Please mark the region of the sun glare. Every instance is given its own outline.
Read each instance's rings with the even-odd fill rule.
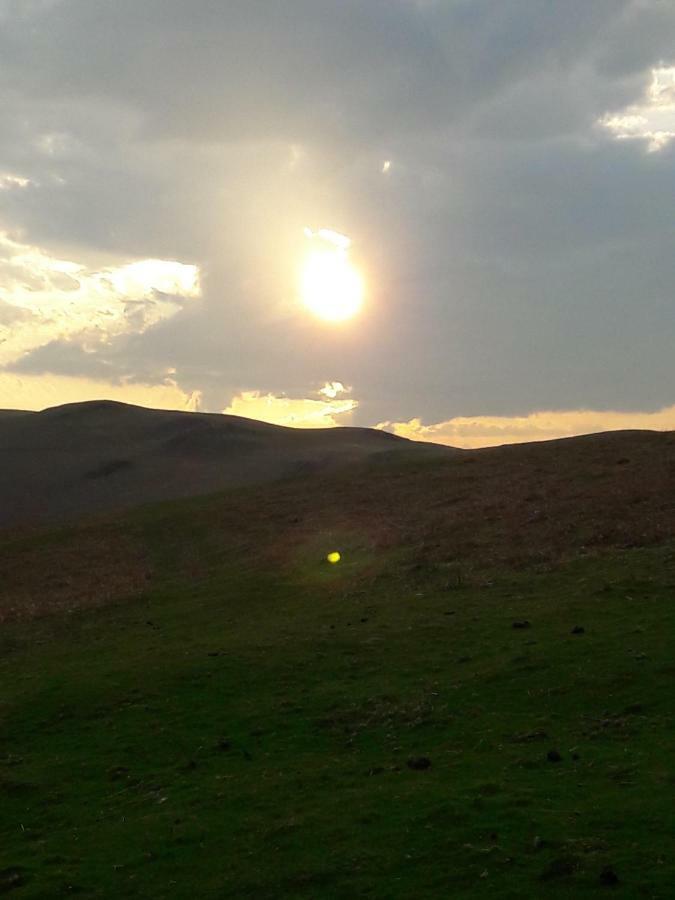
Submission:
[[[324,229],[316,232],[306,229],[305,234],[312,243],[303,267],[301,277],[301,296],[305,307],[318,317],[327,322],[340,322],[350,319],[359,312],[363,304],[364,288],[362,277],[350,261],[348,253],[351,241],[343,235]]]

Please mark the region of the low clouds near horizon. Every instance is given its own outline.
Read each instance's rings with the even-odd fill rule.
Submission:
[[[101,395],[141,403],[275,418],[287,424],[385,426],[409,437],[473,446],[623,427],[675,428],[675,266],[672,185],[675,143],[675,8],[658,0],[572,0],[562,5],[543,0],[305,0],[210,2],[206,0],[42,0],[21,4],[0,0],[0,105],[0,406],[35,408]],[[367,287],[362,315],[337,328],[311,318],[298,300],[297,285],[305,229],[330,229],[348,236]],[[351,393],[326,397],[322,385],[350,385]]]

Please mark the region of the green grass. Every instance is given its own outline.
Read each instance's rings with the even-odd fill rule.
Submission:
[[[430,564],[412,570],[392,551],[386,556],[355,547],[336,568],[324,563],[322,538],[284,571],[261,571],[208,548],[208,533],[196,529],[189,539],[205,543],[201,576],[189,578],[175,561],[176,535],[153,531],[153,512],[135,518],[166,576],[141,598],[99,610],[5,627],[0,642],[0,890],[17,897],[257,898],[567,898],[609,892],[618,897],[669,898],[675,881],[673,842],[672,708],[675,560],[673,548],[641,549],[580,560],[543,573],[492,573],[482,586],[470,586]],[[599,873],[609,865],[621,879],[614,888],[602,886]],[[421,755],[432,761],[426,772],[409,768],[408,760]],[[530,628],[513,629],[515,620],[529,620]],[[546,759],[554,748],[562,761]]]

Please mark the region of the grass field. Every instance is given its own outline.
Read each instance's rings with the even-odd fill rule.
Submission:
[[[560,898],[594,896],[670,898],[674,881],[673,722],[675,547],[672,542],[580,555],[517,567],[496,559],[480,567],[480,539],[470,563],[391,538],[374,541],[367,528],[347,527],[343,516],[306,528],[297,542],[283,534],[291,485],[261,505],[259,518],[234,529],[227,507],[242,515],[242,502],[216,498],[145,509],[115,525],[139,549],[148,585],[99,608],[85,599],[72,611],[5,623],[0,641],[0,891],[20,899],[66,896],[168,898]],[[13,539],[4,545],[5,558],[72,556],[72,546],[88,547],[85,531]],[[325,552],[342,549],[343,563],[329,567]],[[83,596],[93,586],[65,578]]]

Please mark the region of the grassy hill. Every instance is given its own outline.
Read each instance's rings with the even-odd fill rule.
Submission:
[[[272,481],[280,477],[311,472],[355,462],[379,453],[413,453],[436,456],[459,452],[447,448],[411,442],[381,431],[366,428],[302,429],[287,428],[234,416],[154,410],[111,401],[93,401],[56,407],[37,413],[0,410],[0,528],[37,522],[56,522],[136,506],[140,503],[211,493],[216,490]]]
[[[335,469],[202,498],[160,504],[73,528],[4,537],[0,544],[2,583],[0,652],[0,889],[18,898],[69,896],[167,898],[486,898],[671,897],[673,878],[673,660],[675,565],[675,435],[637,432],[458,454],[439,459],[381,454]],[[330,567],[324,556],[337,548],[343,562]]]

